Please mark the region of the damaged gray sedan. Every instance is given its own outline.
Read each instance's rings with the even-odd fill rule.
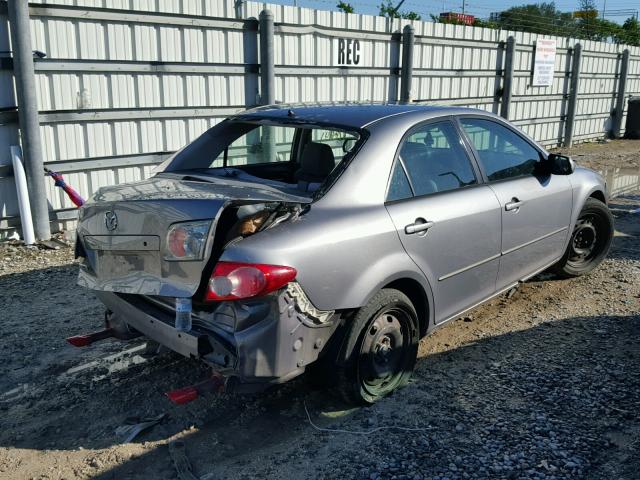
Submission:
[[[478,110],[410,105],[360,105],[268,106],[245,112],[219,123],[165,162],[154,177],[140,182],[102,188],[80,209],[76,255],[82,259],[78,284],[93,290],[106,307],[106,330],[69,339],[78,347],[109,336],[127,339],[142,335],[185,356],[202,360],[224,377],[227,388],[256,389],[287,381],[307,371],[356,402],[373,402],[406,383],[415,365],[419,339],[449,320],[548,268],[566,277],[587,273],[604,260],[614,231],[603,179],[593,171],[575,166],[569,157],[550,154],[512,125],[497,116]]]

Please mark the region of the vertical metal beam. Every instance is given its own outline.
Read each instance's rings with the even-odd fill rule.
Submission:
[[[391,33],[391,38],[389,52],[389,61],[390,71],[387,97],[389,102],[397,102],[399,99],[399,90],[401,71],[400,63],[401,57],[401,47],[402,41],[400,32]]]
[[[577,108],[577,102],[581,64],[581,55],[582,47],[580,43],[577,43],[574,48],[572,54],[571,74],[570,87],[565,125],[564,141],[563,143],[564,147],[572,147],[576,110]]]
[[[412,99],[412,88],[413,66],[413,54],[415,42],[415,36],[414,27],[411,25],[406,25],[403,30],[402,39],[402,54],[401,77],[401,89],[400,98],[401,102],[410,102]]]
[[[238,19],[244,18],[242,13],[243,11],[243,6],[245,2],[245,0],[235,0],[234,4],[235,18]]]
[[[625,49],[623,53],[621,62],[618,83],[618,89],[615,109],[613,113],[613,118],[611,134],[611,138],[620,138],[620,134],[624,112],[626,92],[626,88],[630,55],[629,49]]]
[[[502,94],[500,110],[500,116],[508,120],[510,103],[511,103],[511,93],[513,80],[514,62],[516,43],[515,37],[509,36],[506,43],[505,62],[503,73],[503,79]]]
[[[275,81],[274,58],[274,18],[273,14],[270,10],[264,9],[259,16],[260,63],[260,80],[261,90],[260,105],[270,105],[275,104]],[[260,142],[262,149],[262,162],[268,162],[275,161],[277,155],[275,138],[272,126],[265,126],[260,127]]]
[[[260,44],[260,68],[261,90],[261,105],[269,105],[275,103],[275,82],[274,59],[274,18],[273,13],[269,10],[263,10],[259,16]]]
[[[31,38],[28,1],[9,1],[8,7],[13,49],[14,69],[22,147],[34,223],[35,236],[39,240],[47,240],[51,238],[48,207],[45,186],[45,182],[36,90]]]

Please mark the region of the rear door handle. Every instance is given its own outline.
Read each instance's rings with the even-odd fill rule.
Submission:
[[[404,229],[406,234],[408,235],[425,231],[432,227],[436,223],[431,221],[427,221],[422,218],[417,218],[413,224],[406,225]]]
[[[505,204],[505,210],[508,211],[513,211],[518,209],[522,206],[524,202],[520,201],[517,197],[513,197],[511,201]]]

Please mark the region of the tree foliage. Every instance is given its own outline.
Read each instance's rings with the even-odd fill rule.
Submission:
[[[635,17],[629,17],[624,23],[620,29],[618,36],[619,43],[623,43],[631,45],[640,46],[640,21]]]
[[[497,26],[502,29],[524,31],[536,33],[556,35],[566,35],[571,34],[575,23],[571,13],[565,13],[557,10],[554,3],[540,3],[514,7],[499,13],[496,22]]]
[[[421,20],[421,15],[416,12],[412,11],[398,11],[395,6],[392,0],[386,0],[386,2],[381,3],[379,7],[379,15],[392,18],[400,18],[412,20]]]
[[[549,35],[564,36],[600,41],[605,41],[640,46],[640,22],[634,17],[630,17],[622,25],[599,17],[597,8],[594,0],[580,0],[580,10],[575,14],[558,10],[553,2],[545,3],[529,4],[513,7],[499,13],[488,20],[476,19],[474,25],[489,28],[529,32]],[[431,15],[432,20],[447,23],[463,23],[452,19],[444,19]]]
[[[336,6],[338,9],[345,13],[354,13],[354,8],[350,3],[342,1],[340,1]]]

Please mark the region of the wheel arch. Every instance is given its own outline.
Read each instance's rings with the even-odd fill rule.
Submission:
[[[599,189],[595,189],[595,190],[591,192],[588,198],[594,198],[602,202],[606,205],[607,203],[607,199],[605,194],[604,191],[603,191]]]
[[[381,287],[395,289],[402,292],[409,298],[417,312],[420,330],[420,338],[424,337],[427,333],[433,317],[431,309],[432,302],[424,287],[415,279],[407,277],[403,277],[394,280]]]

